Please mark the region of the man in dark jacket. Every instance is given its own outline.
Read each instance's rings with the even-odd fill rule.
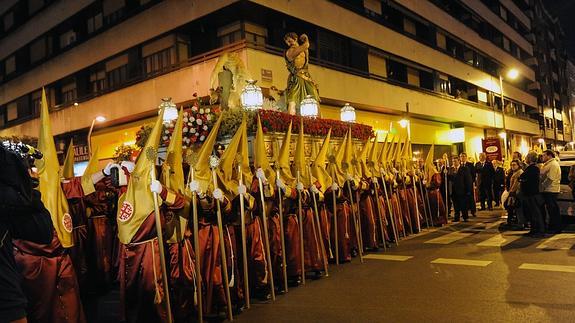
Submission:
[[[454,207],[454,222],[458,222],[462,214],[463,219],[466,223],[468,219],[468,211],[469,209],[468,200],[473,188],[472,183],[471,173],[467,167],[461,165],[459,157],[455,156],[452,160],[452,167],[450,170],[449,179],[452,184],[452,192],[451,196]]]
[[[15,145],[4,146],[0,143],[0,195],[0,321],[8,322],[25,320],[27,303],[26,297],[20,285],[20,274],[16,267],[13,251],[12,239],[23,239],[38,243],[47,244],[52,240],[53,228],[49,212],[42,203],[39,191],[32,188],[38,183],[33,178],[32,168],[28,164],[26,158],[20,155],[20,151],[11,150]]]
[[[473,163],[473,162],[468,161],[468,157],[466,153],[462,152],[461,154],[460,152],[460,159],[461,165],[467,167],[470,172],[472,181],[472,187],[475,182],[476,176],[475,167]],[[476,203],[474,194],[474,190],[475,188],[473,186],[472,190],[472,194],[470,194],[467,201],[469,210],[474,218],[476,215]]]
[[[485,210],[485,202],[487,202],[487,209],[492,210],[493,194],[493,179],[495,172],[494,168],[491,162],[486,159],[486,154],[482,152],[479,156],[479,162],[476,163],[475,168],[477,176],[477,186],[479,187],[481,210]]]

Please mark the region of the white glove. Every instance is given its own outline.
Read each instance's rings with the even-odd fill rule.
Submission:
[[[162,191],[162,185],[158,180],[152,179],[150,186],[151,191],[154,193],[160,194]]]
[[[105,166],[105,168],[103,170],[104,175],[109,176],[110,176],[112,167],[113,168],[119,168],[121,167],[117,164],[110,162]]]
[[[313,193],[315,194],[319,194],[320,192],[318,188],[317,189],[316,185],[312,185],[310,188]]]
[[[199,193],[200,189],[200,186],[198,181],[194,180],[189,183],[190,192],[191,191],[195,193]]]
[[[333,182],[331,186],[332,191],[335,191],[339,189],[339,187],[337,183],[335,182]]]
[[[241,194],[242,195],[247,193],[247,187],[243,184],[239,184],[238,189],[238,194]]]
[[[222,190],[218,188],[216,188],[213,192],[212,197],[220,201],[221,202],[223,202],[224,198]]]
[[[349,174],[346,174],[345,179],[346,177],[346,181],[353,181],[354,179],[354,177]]]
[[[130,172],[128,173],[132,173],[134,171],[135,167],[136,166],[134,162],[130,161],[122,161],[120,165],[122,166],[120,167],[124,167]]]
[[[258,168],[256,172],[256,175],[259,180],[262,181],[263,184],[267,183],[267,179],[264,172],[262,168]]]
[[[302,191],[304,190],[304,186],[303,183],[299,182],[298,182],[296,186],[296,189],[301,192]]]
[[[392,170],[394,174],[398,174],[399,172],[396,168],[392,168],[394,169]]]

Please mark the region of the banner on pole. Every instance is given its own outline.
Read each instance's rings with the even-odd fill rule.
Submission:
[[[491,161],[496,160],[502,161],[502,157],[501,144],[500,138],[495,137],[491,138],[482,139],[482,145],[483,151],[486,155],[487,160]]]

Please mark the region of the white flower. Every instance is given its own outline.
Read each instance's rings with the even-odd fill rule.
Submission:
[[[183,120],[184,123],[187,123],[188,122],[188,118],[186,117],[184,117]]]
[[[204,114],[204,110],[202,107],[199,111],[200,114]]]
[[[192,116],[187,120],[190,122],[194,122],[195,120],[196,119]]]
[[[184,149],[187,149],[187,146],[186,145],[182,145],[183,150]]]
[[[196,112],[198,109],[196,106],[192,106],[192,111]]]
[[[203,128],[203,130],[208,130],[208,126],[206,125],[204,125]]]
[[[196,132],[195,135],[195,136],[199,136],[200,134]]]
[[[191,127],[193,126],[193,123],[192,122],[188,122],[187,125]]]
[[[211,111],[209,108],[206,108],[205,111],[205,113],[209,114]]]
[[[204,141],[205,137],[203,134],[202,137],[201,135],[199,139],[201,140],[199,141]]]
[[[209,121],[213,118],[211,116],[209,113],[206,117],[206,120]]]
[[[202,119],[197,119],[196,122],[198,125],[202,125],[203,122]]]
[[[190,131],[190,133],[196,133],[196,129],[195,128],[191,128]]]
[[[167,140],[168,138],[168,136],[163,136],[163,138],[162,136],[163,140]]]
[[[188,132],[188,128],[186,127],[184,127],[183,130],[184,133],[187,133]]]
[[[165,134],[169,134],[169,131],[167,130],[165,130]]]
[[[183,113],[184,117],[187,117],[188,116],[188,112],[186,111]],[[186,121],[186,119],[183,120]]]

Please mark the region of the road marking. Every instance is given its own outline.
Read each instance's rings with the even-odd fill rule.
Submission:
[[[540,244],[536,247],[539,249],[564,250],[570,250],[575,243],[575,234],[558,234],[545,240]]]
[[[536,264],[530,263],[525,263],[521,265],[520,264],[519,269],[539,270],[544,271],[564,272],[571,273],[575,273],[575,266],[557,265]]]
[[[486,223],[485,230],[488,230],[495,227],[499,226],[503,221],[496,221],[492,223]]]
[[[461,259],[443,258],[438,258],[432,261],[431,262],[431,263],[438,264],[444,264],[459,265],[474,266],[485,267],[490,264],[492,263],[492,261],[476,260]]]
[[[522,237],[520,236],[505,236],[501,234],[498,234],[482,242],[477,244],[477,246],[484,247],[501,247],[506,245]]]
[[[392,255],[369,254],[368,254],[363,257],[365,259],[374,259],[381,260],[400,261],[405,261],[410,259],[414,257],[412,256]]]
[[[424,243],[435,244],[449,244],[467,237],[473,235],[474,233],[453,232],[424,242]]]

